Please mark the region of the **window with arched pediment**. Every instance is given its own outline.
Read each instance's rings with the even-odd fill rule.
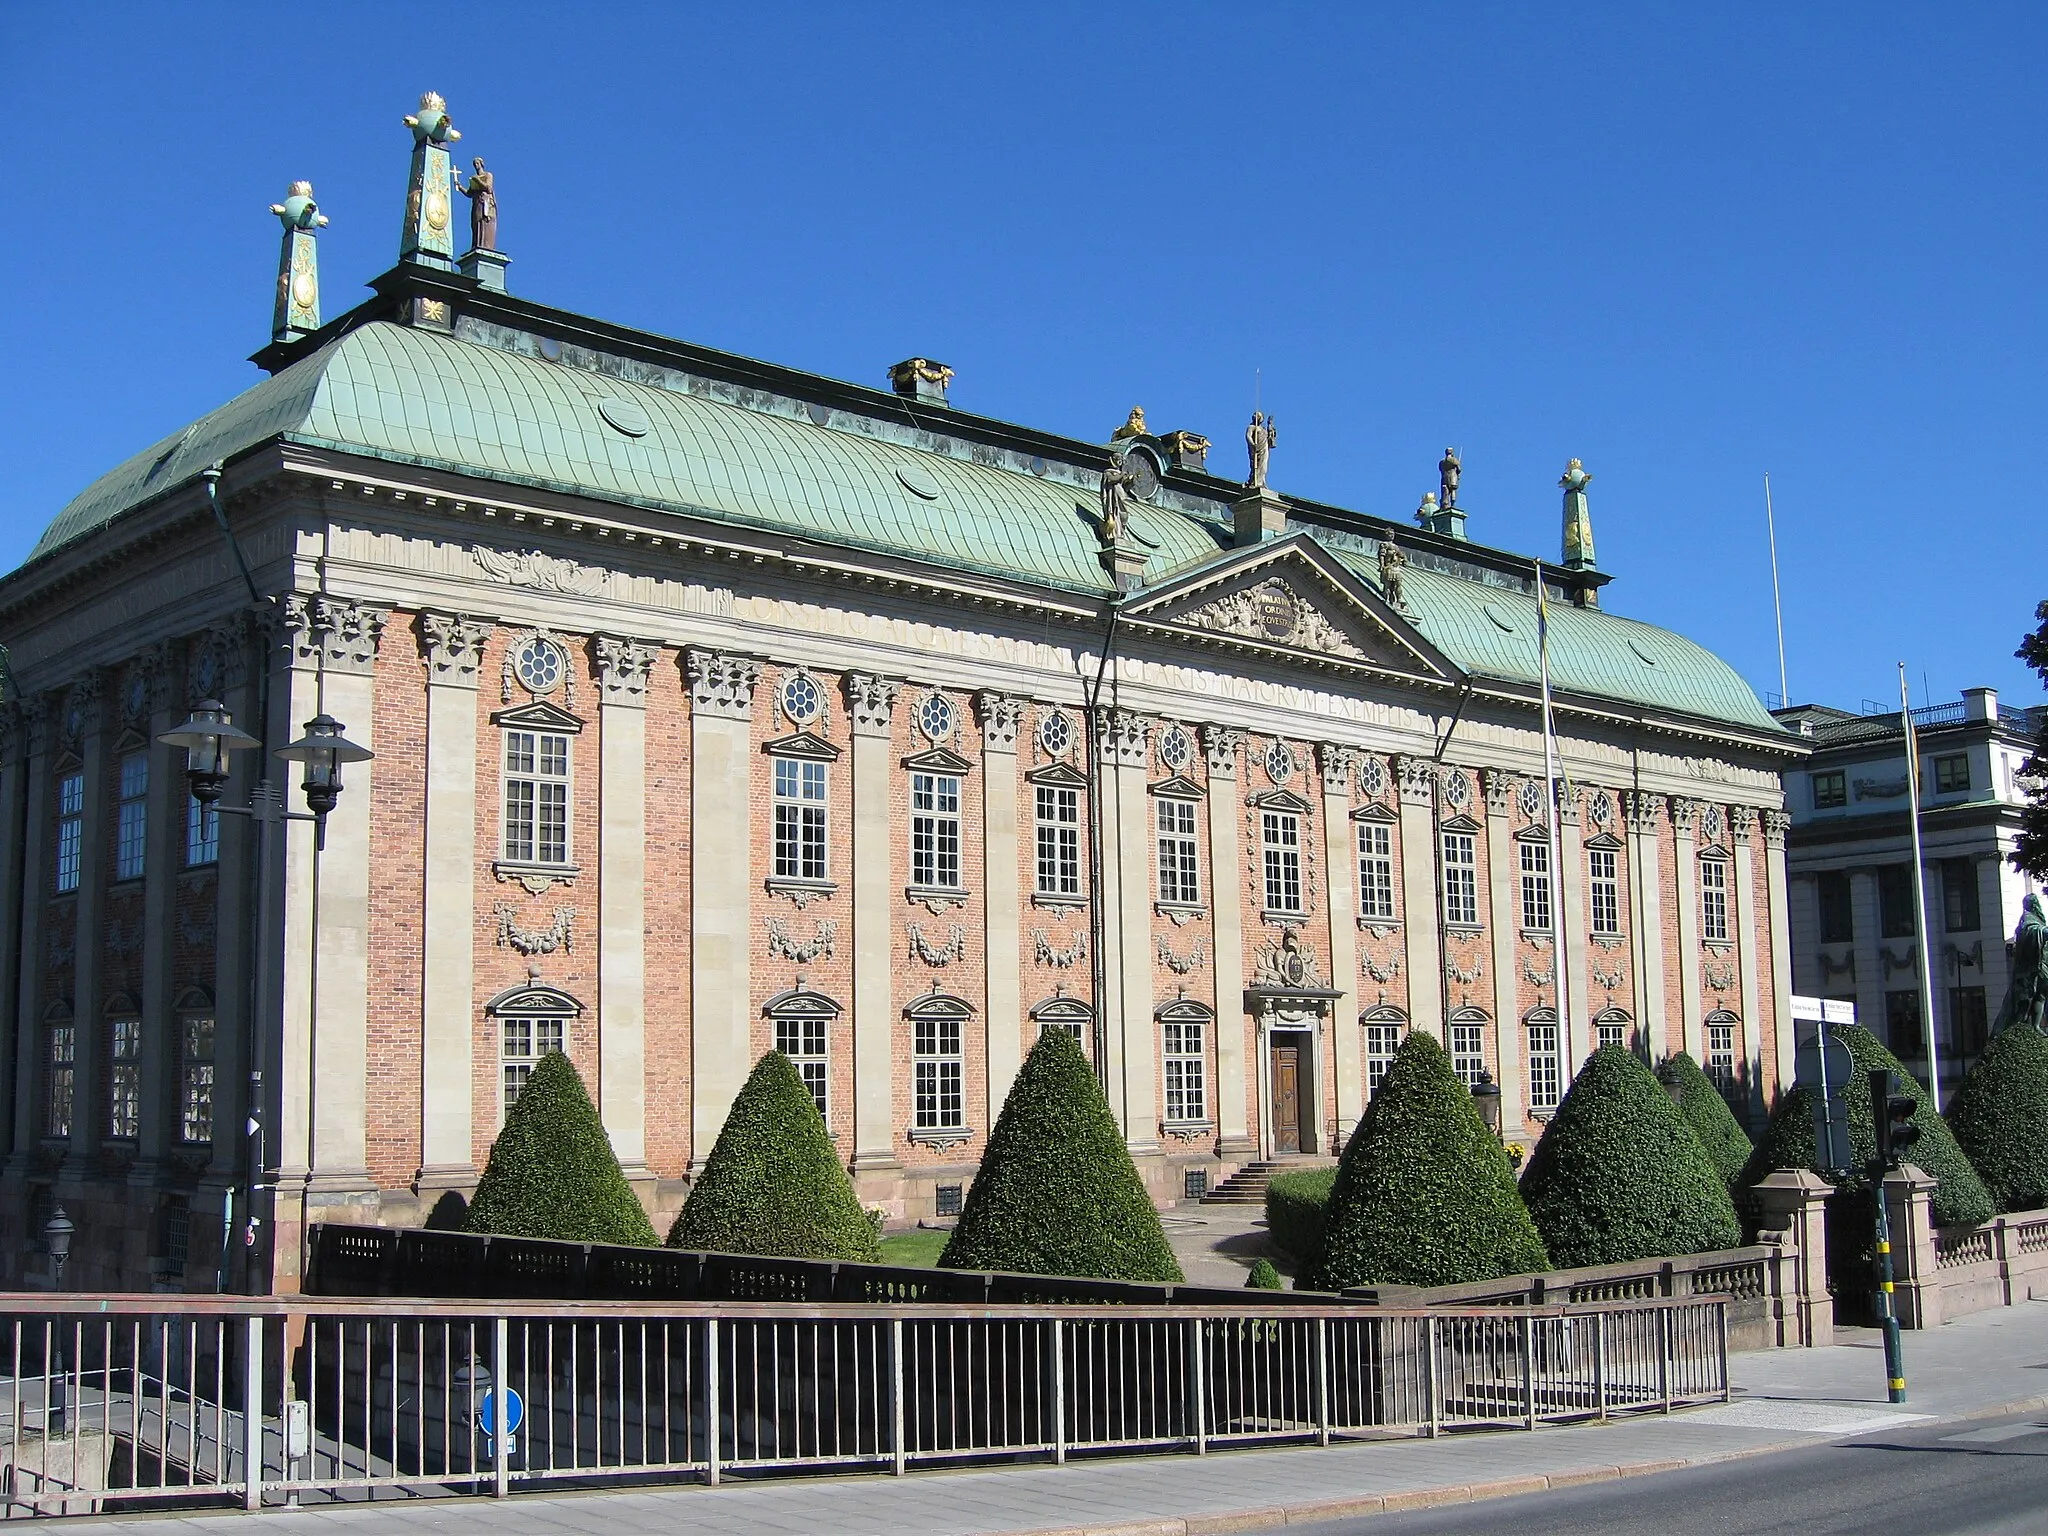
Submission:
[[[583,1013],[583,1005],[564,991],[536,983],[531,983],[501,992],[486,1005],[486,1012],[498,1025],[501,1123],[518,1099],[540,1061],[551,1052],[567,1053],[569,1023]]]

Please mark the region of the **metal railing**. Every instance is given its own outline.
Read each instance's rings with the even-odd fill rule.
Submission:
[[[1718,1297],[1508,1310],[1083,1306],[1058,1308],[848,1305],[417,1302],[18,1295],[0,1299],[9,1332],[0,1336],[0,1438],[7,1516],[131,1511],[153,1505],[262,1507],[311,1501],[686,1480],[838,1468],[901,1472],[917,1464],[1068,1457],[1439,1432],[1458,1426],[1526,1427],[1727,1398],[1727,1299]]]

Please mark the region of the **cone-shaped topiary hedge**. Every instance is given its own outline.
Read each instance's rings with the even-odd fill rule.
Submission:
[[[1737,1186],[1755,1147],[1749,1134],[1730,1109],[1723,1095],[1687,1053],[1679,1052],[1657,1067],[1656,1076],[1668,1094],[1675,1085],[1680,1116],[1686,1121],[1729,1187]]]
[[[1555,1264],[1577,1267],[1707,1252],[1739,1246],[1743,1234],[1724,1178],[1659,1081],[1634,1053],[1613,1045],[1597,1048],[1587,1059],[1545,1131],[1521,1180],[1521,1193]]]
[[[968,1194],[955,1230],[939,1260],[940,1267],[1175,1283],[1184,1279],[1108,1105],[1078,1042],[1063,1029],[1042,1032],[1015,1080]]]
[[[812,1096],[787,1056],[773,1050],[764,1055],[735,1099],[703,1169],[669,1231],[669,1248],[863,1262],[880,1262],[877,1233],[838,1158]]]
[[[540,1059],[508,1114],[470,1204],[463,1226],[468,1232],[652,1247],[657,1240],[647,1215],[625,1179],[599,1117],[573,1064],[558,1051]]]
[[[1248,1272],[1245,1287],[1251,1289],[1285,1289],[1284,1282],[1277,1269],[1269,1259],[1261,1257],[1254,1261]]]
[[[1858,1025],[1831,1029],[1831,1033],[1847,1048],[1854,1062],[1855,1076],[1844,1088],[1852,1148],[1859,1170],[1875,1155],[1874,1125],[1866,1075],[1872,1070],[1889,1070],[1919,1105],[1911,1121],[1923,1134],[1906,1159],[1937,1180],[1931,1206],[1936,1225],[1977,1225],[1994,1215],[1992,1198],[1918,1081],[1869,1031]],[[1744,1173],[1742,1183],[1746,1188],[1779,1168],[1811,1168],[1844,1188],[1866,1186],[1860,1171],[1846,1180],[1837,1178],[1838,1171],[1817,1167],[1810,1089],[1800,1087],[1784,1095]]]
[[[1984,1057],[1965,1078],[1952,1098],[1946,1117],[1956,1139],[1999,1209],[2010,1212],[2048,1207],[2048,1038],[2030,1026],[2008,1027],[1992,1039]]]
[[[1322,1244],[1297,1281],[1297,1289],[1333,1290],[1368,1284],[1444,1285],[1548,1269],[1544,1246],[1518,1193],[1504,1146],[1486,1127],[1443,1047],[1425,1031],[1414,1030],[1400,1047],[1343,1154],[1326,1211]]]

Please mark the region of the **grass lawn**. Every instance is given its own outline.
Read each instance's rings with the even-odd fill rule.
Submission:
[[[880,1241],[881,1263],[906,1267],[934,1268],[950,1236],[949,1231],[916,1229],[883,1236]]]

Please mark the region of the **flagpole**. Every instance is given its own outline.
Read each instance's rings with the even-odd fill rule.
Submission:
[[[1791,702],[1787,678],[1782,610],[1777,553],[1775,541],[1775,524],[1769,475],[1766,471],[1763,478],[1766,496],[1767,518],[1779,665],[1781,686],[1780,693],[1781,704],[1789,706]]]
[[[1901,714],[1908,773],[1909,818],[1921,981],[1921,1019],[1927,1054],[1930,1091],[1936,1111],[1940,1110],[1942,1098],[1933,1009],[1933,986],[1920,819],[1920,793],[1916,734],[1912,724],[1905,663],[1898,663],[1901,704]]]
[[[1572,1032],[1569,968],[1565,962],[1561,879],[1562,847],[1559,784],[1561,776],[1555,736],[1549,667],[1547,598],[1542,561],[1535,561],[1538,607],[1539,669],[1548,810],[1549,871],[1552,923],[1553,969],[1556,980],[1560,1031],[1560,1078],[1565,1079],[1564,1067],[1575,1059]]]

